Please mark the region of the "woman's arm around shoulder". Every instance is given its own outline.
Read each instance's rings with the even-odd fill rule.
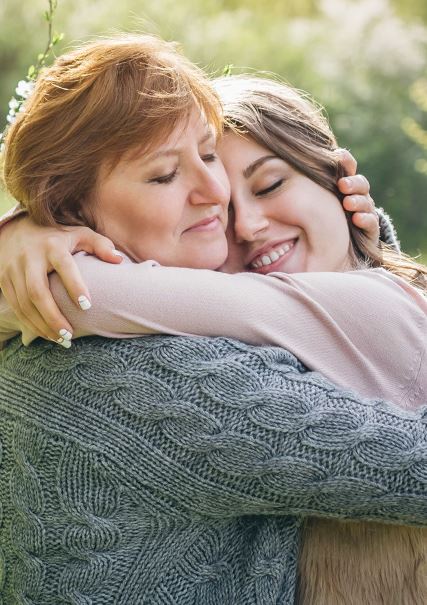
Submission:
[[[127,259],[118,267],[81,253],[75,257],[84,280],[90,285],[93,305],[89,312],[82,313],[72,304],[56,275],[51,278],[53,292],[62,311],[71,321],[76,336],[92,334],[114,337],[128,337],[155,332],[178,335],[225,336],[257,345],[276,345],[288,349],[310,369],[318,371],[339,385],[372,397],[380,397],[411,408],[410,389],[418,389],[417,404],[427,399],[427,386],[420,372],[427,359],[425,338],[427,315],[425,308],[384,271],[356,271],[344,273],[271,274],[267,276],[245,273],[231,275],[212,271],[162,267],[151,260],[137,265]]]

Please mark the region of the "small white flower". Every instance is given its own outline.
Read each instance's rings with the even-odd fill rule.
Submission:
[[[18,83],[15,91],[17,95],[21,97],[26,99],[32,92],[34,88],[34,82],[25,80],[22,80],[18,82]]]
[[[10,110],[14,110],[18,109],[20,104],[18,100],[14,97],[13,96],[9,103],[9,106]]]

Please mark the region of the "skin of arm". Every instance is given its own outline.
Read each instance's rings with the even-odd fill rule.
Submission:
[[[365,396],[383,398],[403,407],[412,408],[426,401],[425,342],[422,335],[427,329],[427,307],[422,296],[414,298],[397,282],[391,279],[382,271],[357,271],[342,273],[271,274],[267,276],[245,273],[231,275],[212,271],[162,267],[152,261],[136,264],[126,259],[118,267],[81,253],[75,256],[77,264],[92,293],[92,309],[84,312],[78,310],[69,298],[57,275],[51,274],[50,283],[56,301],[73,326],[75,336],[97,335],[123,338],[152,333],[179,335],[222,336],[239,339],[254,345],[277,345],[290,351],[310,369],[318,371],[338,385],[355,391]],[[0,338],[5,339],[22,330],[25,344],[34,338],[14,317],[4,300],[0,300]],[[356,295],[358,308],[357,317],[351,313]]]

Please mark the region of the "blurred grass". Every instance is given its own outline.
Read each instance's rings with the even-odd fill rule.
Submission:
[[[0,216],[15,204],[15,201],[5,192],[6,191],[0,190]]]

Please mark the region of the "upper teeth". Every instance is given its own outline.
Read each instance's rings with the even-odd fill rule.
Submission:
[[[251,262],[250,266],[255,269],[260,268],[271,264],[276,261],[285,254],[293,247],[294,243],[290,243],[284,244],[277,248],[273,249],[269,252],[257,257],[254,261]]]

